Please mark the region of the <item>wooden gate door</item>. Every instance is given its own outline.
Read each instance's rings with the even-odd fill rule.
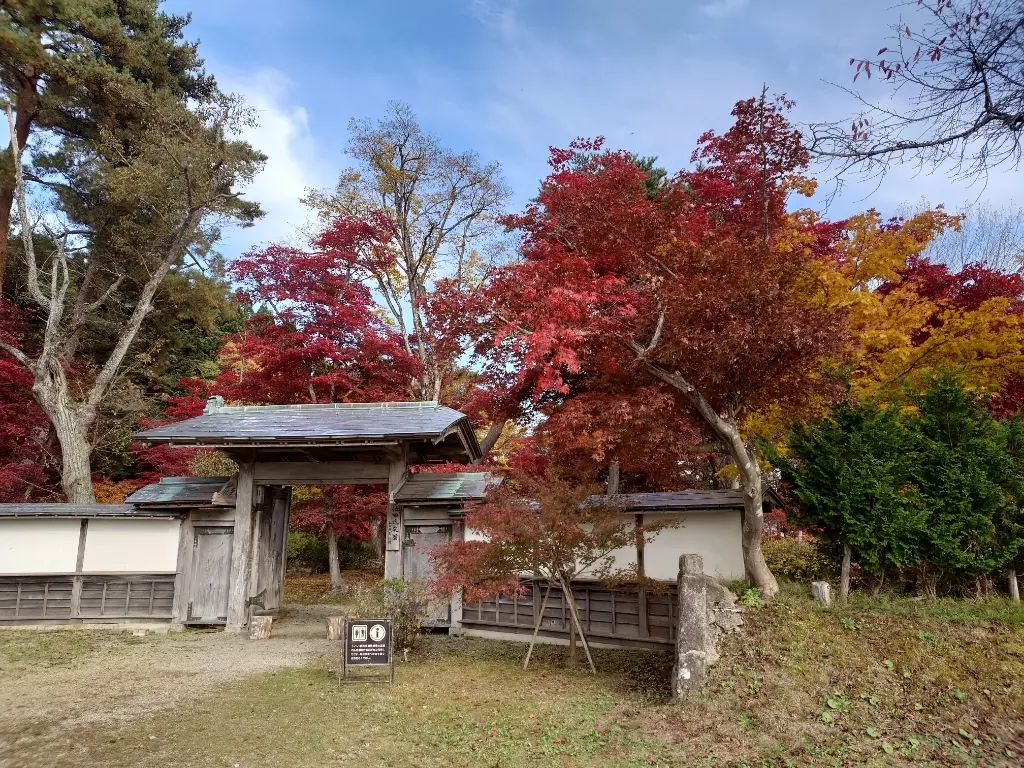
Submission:
[[[188,622],[200,624],[226,624],[230,581],[233,528],[228,526],[195,527],[190,586],[190,600],[188,606]]]
[[[430,554],[437,547],[447,544],[451,541],[452,525],[419,525],[405,527],[404,568],[404,576],[407,581],[427,581],[433,578],[434,570]],[[425,623],[429,626],[449,626],[451,622],[451,606],[446,604],[429,617]]]

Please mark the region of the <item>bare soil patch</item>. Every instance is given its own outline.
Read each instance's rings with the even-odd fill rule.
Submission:
[[[128,722],[150,713],[171,709],[196,700],[229,683],[262,672],[305,665],[328,650],[324,619],[338,610],[332,606],[289,606],[275,623],[271,639],[252,643],[245,634],[230,634],[219,631],[198,631],[138,637],[129,632],[102,628],[0,631],[0,766],[29,765],[51,765],[49,747],[61,740],[61,735],[81,727],[110,726]]]

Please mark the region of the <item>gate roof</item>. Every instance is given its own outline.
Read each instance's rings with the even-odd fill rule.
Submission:
[[[212,398],[202,416],[148,430],[134,435],[135,439],[151,445],[164,444],[177,447],[205,446],[226,449],[300,450],[314,448],[351,451],[380,449],[404,443],[410,446],[410,460],[435,461],[461,457],[471,460],[481,457],[480,447],[467,417],[459,412],[432,402],[315,404],[278,406],[225,406],[221,398]]]

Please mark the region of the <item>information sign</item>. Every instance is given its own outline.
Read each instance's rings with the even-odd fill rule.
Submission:
[[[393,625],[391,619],[347,619],[345,626],[343,670],[343,680],[371,682],[391,682],[393,678]],[[388,667],[388,678],[349,675],[350,668],[369,667],[383,667]]]

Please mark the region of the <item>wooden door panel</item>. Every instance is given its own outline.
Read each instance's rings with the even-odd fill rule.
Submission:
[[[223,527],[195,528],[188,620],[197,623],[222,623],[226,621],[230,580],[233,528]]]

